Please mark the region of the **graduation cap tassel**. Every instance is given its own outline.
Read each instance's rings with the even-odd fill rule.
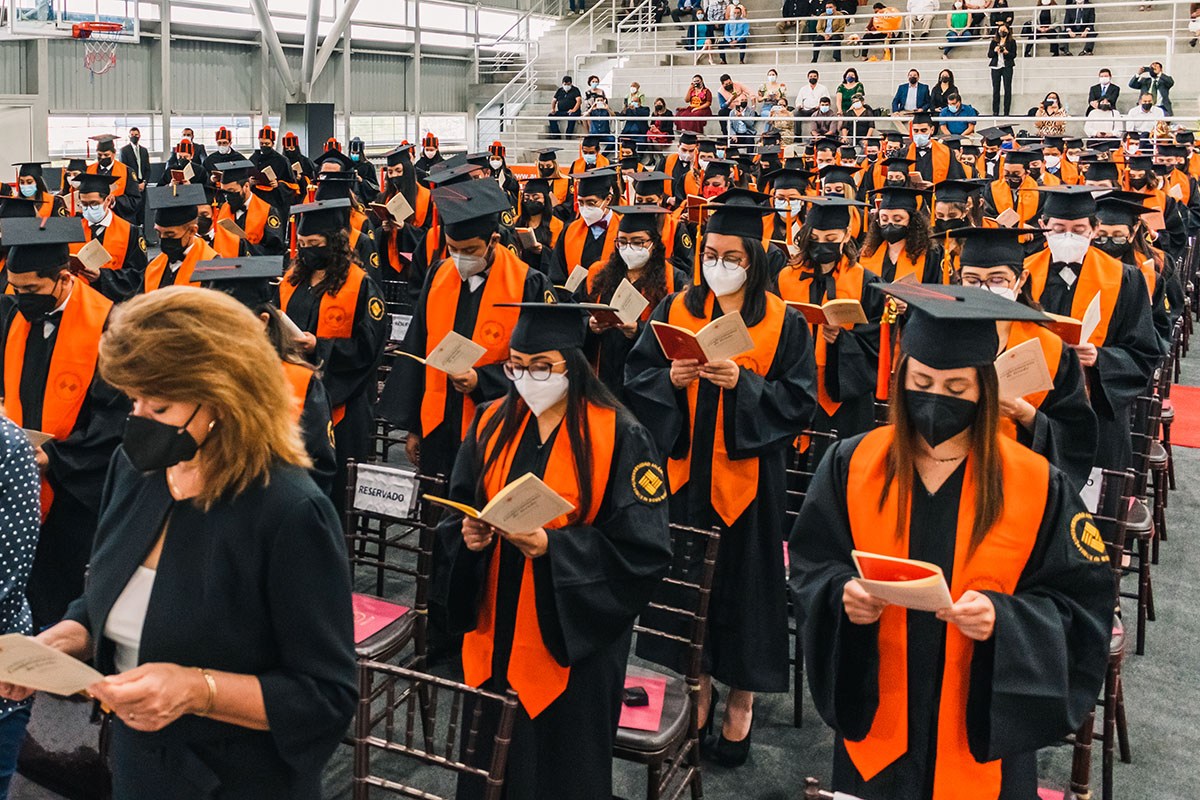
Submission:
[[[785,241],[787,245],[791,246],[793,244],[792,215],[789,205],[789,208],[785,215],[786,230]]]
[[[697,229],[695,242],[694,259],[694,266],[693,285],[700,285],[701,281],[701,269],[703,233],[702,229],[703,223],[703,219],[697,221]]]
[[[949,250],[949,241],[947,240],[943,248],[942,269],[942,281],[943,285],[949,285],[950,281],[951,267],[951,260]]]
[[[290,243],[289,247],[290,257],[294,262],[297,257],[297,226],[295,217],[293,214],[290,218],[290,225],[291,229],[290,234]]]
[[[880,322],[880,345],[878,361],[876,397],[880,402],[887,402],[889,398],[890,383],[892,371],[893,353],[892,327],[898,319],[897,304],[894,298],[888,297]]]

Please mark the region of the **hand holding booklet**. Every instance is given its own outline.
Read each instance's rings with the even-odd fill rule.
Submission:
[[[739,312],[731,312],[710,322],[698,332],[694,333],[688,329],[655,320],[651,320],[651,327],[666,357],[671,360],[695,359],[702,365],[712,361],[729,360],[754,348],[754,342]]]
[[[407,352],[402,354],[449,375],[460,375],[473,367],[486,352],[486,348],[454,331],[450,331],[430,352],[425,359]]]
[[[628,325],[636,323],[643,312],[648,307],[649,302],[626,278],[622,280],[607,304],[598,305],[586,304],[592,317],[602,324],[615,325]]]
[[[481,509],[451,500],[430,495],[424,495],[425,499],[448,508],[452,508],[510,534],[525,534],[542,527],[566,513],[574,510],[575,506],[560,496],[533,473],[527,473],[506,486]]]
[[[905,608],[932,612],[952,606],[953,602],[942,569],[931,563],[876,554],[853,550],[851,554],[860,576],[858,581],[866,591],[874,597]]]
[[[1054,385],[1040,342],[1036,339],[1030,339],[1000,354],[995,361],[1000,399],[1013,399],[1053,389]]]
[[[104,679],[103,675],[83,662],[61,651],[34,639],[20,634],[7,634],[0,637],[0,681],[64,696],[75,694]]]

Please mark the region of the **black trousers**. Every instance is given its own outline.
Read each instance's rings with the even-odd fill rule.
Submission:
[[[1006,115],[1010,114],[1012,86],[1013,66],[1006,66],[998,69],[992,68],[991,73],[993,90],[992,105],[992,115],[998,115],[1002,113]],[[1001,90],[1003,84],[1003,109],[1001,112]]]

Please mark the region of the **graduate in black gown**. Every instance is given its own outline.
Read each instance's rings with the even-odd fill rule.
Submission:
[[[1100,322],[1089,341],[1074,347],[1085,370],[1091,403],[1099,422],[1099,437],[1095,463],[1098,468],[1126,469],[1133,454],[1129,433],[1131,404],[1136,397],[1145,392],[1154,368],[1163,353],[1153,326],[1149,295],[1144,278],[1137,268],[1123,264],[1088,244],[1094,233],[1095,202],[1089,187],[1060,187],[1041,189],[1047,195],[1042,227],[1046,229],[1047,248],[1027,258],[1024,265],[1030,272],[1031,297],[1046,311],[1082,320],[1093,298],[1100,294]]]
[[[1001,351],[1010,350],[1032,339],[1039,341],[1053,385],[1052,389],[1018,397],[1002,397],[1000,401],[1000,432],[1029,447],[1063,472],[1077,491],[1084,487],[1092,470],[1097,444],[1097,422],[1088,400],[1083,373],[1077,354],[1051,331],[1034,323],[1002,320],[997,325]],[[1028,306],[1035,305],[1028,294],[1029,274],[1023,265],[1022,228],[973,228],[954,231],[949,235],[962,243],[960,259],[962,285],[979,287]]]
[[[593,317],[588,322],[589,333],[585,349],[602,383],[622,401],[627,402],[624,384],[625,363],[629,352],[648,321],[651,313],[665,297],[688,286],[690,275],[666,261],[660,218],[669,213],[666,209],[656,206],[619,206],[612,209],[620,218],[615,250],[607,261],[593,264],[584,285],[576,293],[581,301],[603,304],[608,303],[624,280],[629,282],[650,303],[636,321],[623,325],[601,321]]]
[[[1037,319],[1037,312],[973,287],[897,287],[891,290],[918,309],[904,331],[905,354],[898,366],[892,392],[892,424],[834,445],[820,463],[790,537],[791,584],[802,626],[810,689],[820,715],[836,731],[833,788],[869,800],[922,800],[957,797],[1021,800],[1037,796],[1036,750],[1074,731],[1094,706],[1106,672],[1115,590],[1103,539],[1067,478],[1039,455],[997,433],[998,389],[992,364],[998,344],[995,317]],[[856,579],[852,550],[931,562],[943,569],[953,604],[931,613],[889,604],[871,595]],[[930,300],[931,291],[951,298]]]
[[[5,312],[0,314],[0,344],[3,348],[2,383],[6,415],[22,427],[54,436],[34,450],[42,476],[41,504],[42,528],[27,591],[35,625],[39,629],[60,619],[68,604],[82,591],[106,470],[121,433],[121,420],[128,410],[127,399],[102,380],[96,369],[98,343],[113,303],[68,271],[68,243],[83,242],[82,222],[77,217],[4,219],[3,242],[9,249],[5,271],[12,294],[4,296]]]
[[[452,511],[437,528],[441,553],[435,600],[448,607],[452,629],[463,633],[464,681],[499,693],[513,688],[520,699],[502,796],[508,800],[610,800],[612,756],[634,619],[643,611],[671,558],[665,480],[649,433],[596,379],[582,352],[585,314],[575,305],[525,304],[511,339],[505,371],[512,381],[505,397],[480,408],[454,464],[449,498],[480,508],[507,484],[528,473],[537,475],[576,509],[533,531],[506,532]],[[481,795],[480,782],[463,777],[457,796],[461,800]],[[490,747],[483,746],[478,763],[486,766]]]
[[[815,368],[809,331],[801,316],[768,290],[767,258],[762,245],[762,217],[771,212],[761,204],[766,195],[734,189],[716,198],[705,235],[701,241],[703,265],[699,283],[662,300],[650,319],[697,331],[714,319],[739,311],[755,346],[730,360],[699,364],[694,360],[668,360],[651,329],[645,329],[626,360],[626,390],[632,409],[652,431],[662,459],[667,460],[672,520],[696,527],[721,529],[705,648],[700,718],[711,712],[711,678],[732,687],[721,736],[706,752],[728,766],[743,763],[749,753],[753,692],[784,692],[789,687],[786,596],[782,547],[786,502],[786,463],[792,442],[810,424],[816,404]],[[639,645],[639,653],[681,671],[683,654]]]
[[[421,155],[414,163],[415,167],[422,175],[426,175],[445,161],[440,151],[438,136],[428,131],[423,138]]]

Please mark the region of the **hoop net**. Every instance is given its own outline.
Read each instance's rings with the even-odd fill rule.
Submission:
[[[106,73],[116,65],[117,59],[116,52],[123,27],[120,23],[98,22],[86,22],[73,25],[72,36],[82,41],[85,49],[84,65],[94,76]]]

